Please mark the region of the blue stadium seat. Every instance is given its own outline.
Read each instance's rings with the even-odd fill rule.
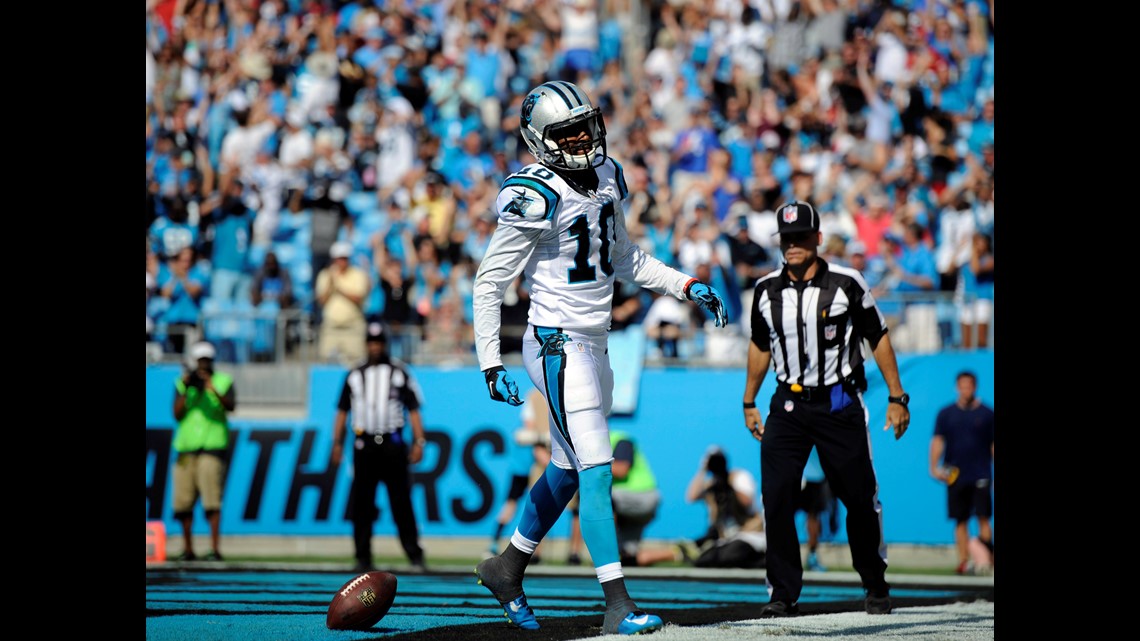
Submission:
[[[271,240],[275,242],[288,242],[293,241],[299,236],[306,236],[306,242],[311,236],[312,214],[307,209],[296,213],[284,212],[280,216],[278,225]]]
[[[350,215],[354,218],[358,218],[367,212],[378,208],[377,198],[375,192],[356,191],[349,194],[345,199],[344,204]]]
[[[278,261],[283,267],[291,264],[297,260],[298,247],[295,244],[288,242],[273,243],[273,250],[277,257]]]
[[[260,243],[251,245],[247,257],[247,262],[251,269],[255,270],[263,264],[266,255],[271,247],[266,244]]]
[[[256,360],[273,360],[276,344],[277,319],[280,308],[278,302],[271,300],[265,300],[254,309],[253,320],[252,357]]]
[[[201,308],[201,327],[204,339],[214,344],[219,362],[241,363],[249,361],[250,342],[253,336],[252,304],[247,301],[234,301],[212,297],[202,299]]]

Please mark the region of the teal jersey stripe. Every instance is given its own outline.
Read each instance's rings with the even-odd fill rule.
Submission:
[[[503,182],[503,188],[511,186],[521,186],[530,188],[538,192],[544,197],[546,204],[546,221],[551,219],[560,201],[560,197],[557,192],[552,189],[544,183],[535,178],[518,176],[512,176]]]
[[[611,160],[615,167],[615,180],[617,184],[620,200],[625,200],[628,195],[628,187],[624,175],[624,170],[619,162],[611,158]]]

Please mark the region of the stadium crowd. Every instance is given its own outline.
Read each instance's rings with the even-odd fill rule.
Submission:
[[[148,0],[146,14],[146,191],[147,341],[174,355],[201,335],[225,346],[226,315],[274,318],[292,310],[321,323],[315,284],[334,247],[351,247],[350,263],[370,277],[360,311],[437,354],[473,355],[471,295],[474,275],[494,229],[493,201],[503,179],[532,160],[518,132],[521,101],[531,87],[552,78],[577,82],[604,112],[611,156],[624,166],[630,190],[625,216],[630,235],[656,257],[717,287],[742,338],[754,280],[780,266],[775,236],[778,205],[793,198],[813,202],[821,214],[825,258],[860,268],[897,329],[899,349],[985,348],[993,314],[994,192],[994,17],[992,0],[480,0],[465,2],[353,0]],[[668,341],[700,333],[707,320],[697,308],[669,309],[670,301],[620,287],[615,291],[615,330],[642,323],[668,356],[698,356]],[[504,324],[525,325],[526,283],[519,281],[504,307]],[[272,352],[272,346],[254,334],[254,354]]]

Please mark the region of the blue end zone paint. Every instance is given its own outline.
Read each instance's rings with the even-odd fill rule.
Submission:
[[[328,630],[325,626],[326,608],[336,590],[343,584],[347,575],[338,573],[147,570],[146,577],[146,641],[244,641],[248,639],[283,641],[303,641],[372,639],[462,624],[502,625],[502,610],[469,575],[400,576],[397,597],[390,611],[375,628],[361,632]],[[746,604],[760,605],[769,599],[761,581],[697,581],[663,577],[659,579],[626,578],[629,591],[637,595],[639,605],[653,611],[706,609]],[[527,597],[541,619],[603,615],[604,596],[594,577],[541,577],[526,578]],[[862,600],[863,592],[858,586],[810,586],[806,586],[800,603]],[[896,589],[891,590],[893,598],[952,598],[968,592],[943,589]]]

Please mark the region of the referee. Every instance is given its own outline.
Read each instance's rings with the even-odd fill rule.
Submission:
[[[778,231],[785,267],[762,278],[756,285],[751,316],[752,332],[743,402],[745,425],[761,443],[761,486],[768,546],[766,572],[770,600],[759,613],[762,618],[796,615],[804,577],[795,520],[803,470],[814,445],[833,493],[847,506],[847,531],[854,568],[860,575],[866,595],[865,608],[869,614],[890,614],[889,584],[885,581],[886,556],[877,481],[871,458],[867,410],[861,393],[866,390],[863,342],[867,340],[890,393],[885,430],[893,427],[896,439],[901,438],[909,424],[908,396],[901,386],[895,354],[888,337],[886,324],[862,275],[854,269],[829,264],[817,255],[821,239],[818,214],[809,203],[792,201],[777,209]],[[754,401],[770,366],[779,381],[769,406],[766,425]]]
[[[370,323],[366,333],[367,361],[348,372],[340,396],[334,421],[331,463],[335,469],[341,464],[348,416],[352,416],[353,442],[353,477],[350,494],[350,507],[353,522],[356,570],[363,572],[373,568],[371,541],[374,523],[378,516],[376,501],[377,486],[382,481],[386,487],[390,506],[402,546],[414,569],[424,570],[423,552],[419,544],[416,518],[411,503],[409,465],[421,461],[426,442],[420,410],[421,396],[418,386],[404,364],[388,356],[386,331],[380,323]],[[412,425],[413,439],[409,444],[404,432],[406,418]]]

